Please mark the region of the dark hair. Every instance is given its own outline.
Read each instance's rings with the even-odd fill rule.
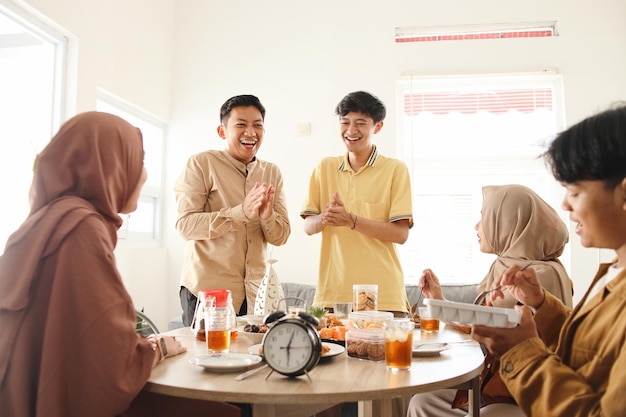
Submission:
[[[335,112],[338,116],[344,116],[351,112],[360,112],[372,118],[375,124],[385,119],[386,111],[384,104],[381,100],[369,93],[363,91],[351,92],[343,98],[336,107]]]
[[[582,180],[603,180],[606,188],[612,188],[622,181],[626,176],[626,103],[620,103],[614,107],[587,118],[560,133],[550,145],[544,156],[556,180],[567,183],[572,183]]]
[[[260,111],[263,121],[265,116],[265,109],[258,98],[253,95],[239,95],[230,98],[221,106],[220,113],[220,123],[225,125],[228,119],[233,108],[238,107],[243,107],[254,106]]]

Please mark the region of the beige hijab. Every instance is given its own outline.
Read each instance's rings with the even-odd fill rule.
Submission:
[[[486,238],[497,257],[486,276],[477,288],[479,292],[492,287],[492,283],[509,267],[515,264],[520,265],[532,261],[531,265],[543,287],[561,299],[568,306],[572,306],[572,291],[570,279],[558,258],[562,253],[568,240],[568,229],[554,209],[529,188],[519,185],[483,186],[482,227]],[[494,305],[502,307],[511,307],[517,302],[511,295],[505,292],[505,299],[495,301]]]

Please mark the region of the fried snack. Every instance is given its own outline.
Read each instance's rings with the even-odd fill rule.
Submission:
[[[359,342],[358,345],[357,349],[357,353],[359,358],[367,359],[368,357],[368,347],[369,343],[363,342]]]
[[[322,344],[322,351],[321,356],[324,356],[330,352],[330,347],[329,347],[326,345]]]
[[[347,347],[348,356],[354,357],[358,357],[358,345],[361,343],[357,342],[352,342],[354,343],[349,343]]]
[[[376,361],[384,359],[384,345],[380,344],[369,343],[367,347],[367,354],[369,359],[372,360]]]
[[[361,342],[357,341],[350,341],[346,347],[348,356],[356,358],[377,361],[384,360],[384,344],[380,343]]]
[[[339,326],[340,326],[344,325],[342,321],[334,314],[328,314],[326,315],[327,323],[328,327]]]
[[[320,331],[320,338],[325,339],[332,339],[334,335],[334,328],[330,327],[326,328],[322,328]]]
[[[376,310],[377,293],[370,291],[359,291],[356,295],[354,302],[354,307],[356,311]]]

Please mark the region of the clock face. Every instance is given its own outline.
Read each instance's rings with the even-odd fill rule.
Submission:
[[[275,323],[268,331],[263,342],[263,351],[264,357],[270,367],[280,373],[289,376],[298,376],[311,369],[317,364],[321,355],[321,343],[314,329],[300,319],[287,319]]]

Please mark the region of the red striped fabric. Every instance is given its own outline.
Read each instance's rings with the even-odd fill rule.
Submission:
[[[525,113],[532,112],[540,108],[553,110],[552,93],[551,88],[540,88],[536,89],[498,90],[487,92],[465,93],[461,94],[448,92],[408,93],[404,95],[404,113],[409,116],[415,116],[423,112],[428,112],[436,114],[443,114],[454,111],[465,114],[471,114],[480,111],[486,111],[496,114],[504,113],[511,110],[515,110]]]

